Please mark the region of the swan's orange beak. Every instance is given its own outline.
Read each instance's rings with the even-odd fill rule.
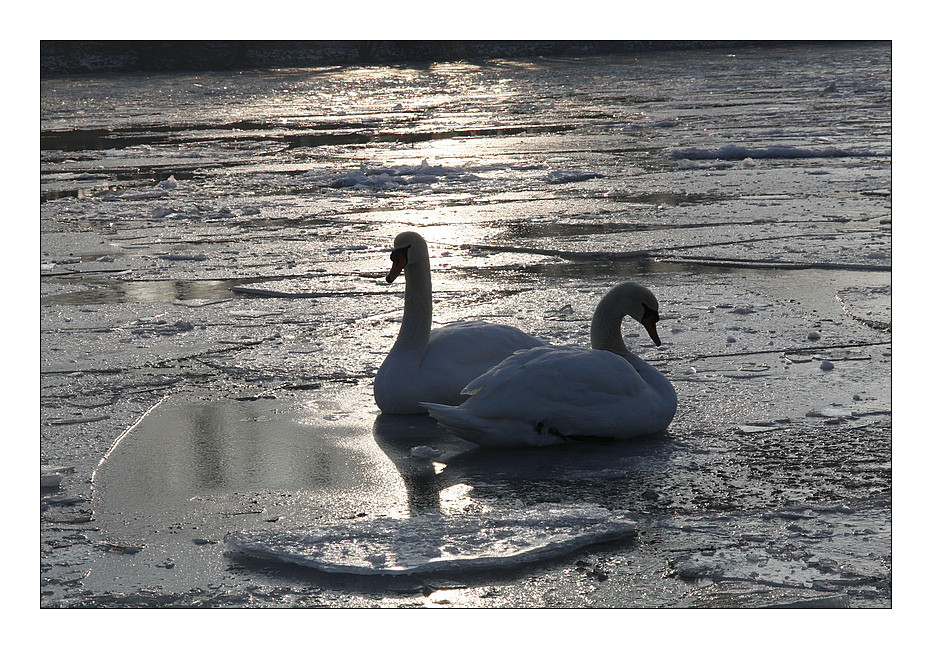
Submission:
[[[389,283],[393,282],[401,273],[407,263],[407,254],[406,256],[407,247],[393,250],[390,256],[392,262],[392,266],[386,277],[386,281]]]
[[[641,321],[642,324],[645,328],[656,346],[660,346],[662,344],[656,329],[656,325],[659,320],[659,316],[655,313],[647,313]]]

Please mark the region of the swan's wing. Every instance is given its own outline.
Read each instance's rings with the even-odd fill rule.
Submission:
[[[556,402],[590,402],[594,399],[636,396],[645,389],[645,383],[635,368],[622,357],[607,351],[578,349],[563,347],[539,347],[518,351],[468,384],[463,392],[474,396],[474,402],[490,404],[520,395]]]
[[[561,348],[537,348],[517,353],[468,385],[467,389],[471,395],[463,407],[473,415],[488,420],[508,419],[521,421],[538,428],[551,429],[564,435],[598,435],[619,427],[619,418],[634,417],[651,401],[652,391],[632,366],[620,356],[601,350],[577,350]]]
[[[582,350],[548,347],[520,351],[476,379],[467,388],[473,395],[459,407],[423,403],[435,419],[460,437],[486,446],[538,446],[559,443],[579,437],[620,437],[657,432],[659,428],[651,430],[652,391],[636,370],[620,356],[600,350]]]

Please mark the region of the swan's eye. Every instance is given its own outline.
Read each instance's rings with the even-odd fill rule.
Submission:
[[[642,303],[642,305],[644,308],[644,314],[639,322],[647,324],[645,322],[651,321],[655,324],[660,319],[658,311],[653,309],[647,305]]]
[[[403,266],[407,259],[407,252],[411,245],[393,249],[390,255],[390,260],[394,263],[402,263]]]

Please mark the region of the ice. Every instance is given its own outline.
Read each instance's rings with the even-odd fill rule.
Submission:
[[[411,448],[410,454],[413,458],[430,460],[439,457],[443,452],[428,445],[420,445]]]
[[[694,530],[711,538],[729,538],[731,543],[716,543],[720,549],[699,550],[682,556],[673,569],[684,579],[739,582],[751,584],[853,594],[873,591],[885,578],[879,557],[888,555],[890,548],[890,527],[888,523],[879,524],[867,511],[840,506],[817,508],[791,508],[759,516],[723,516],[707,520],[690,518],[665,522],[664,526],[672,530]],[[747,543],[766,539],[766,544],[749,550]]]
[[[279,531],[259,531],[231,533],[224,538],[228,548],[251,556],[307,566],[325,572],[370,575],[396,575],[441,572],[467,572],[495,569],[510,569],[525,564],[561,556],[590,545],[629,538],[636,532],[634,523],[623,515],[595,506],[540,505],[523,511],[506,511],[481,514],[428,514],[402,519],[388,518],[327,527]]]
[[[438,182],[443,179],[462,180],[471,180],[475,177],[459,169],[451,168],[440,165],[430,165],[426,159],[419,165],[404,165],[381,167],[364,167],[332,180],[328,185],[333,188],[344,188],[358,186],[387,189],[412,185],[424,184],[428,185]]]
[[[872,156],[877,154],[870,151],[858,149],[843,149],[832,147],[821,149],[810,149],[787,145],[774,145],[764,148],[754,148],[738,145],[728,145],[715,149],[707,149],[692,147],[684,149],[673,149],[670,154],[671,159],[704,160],[716,159],[721,160],[734,160],[774,158],[827,158]]]
[[[179,185],[178,181],[175,179],[174,174],[167,179],[159,182],[157,186],[163,189],[177,189]]]
[[[60,486],[64,475],[58,472],[43,472],[40,476],[40,488],[56,488]]]
[[[552,184],[559,184],[581,182],[600,177],[600,173],[589,171],[563,170],[556,170],[547,174],[545,178],[546,182]]]

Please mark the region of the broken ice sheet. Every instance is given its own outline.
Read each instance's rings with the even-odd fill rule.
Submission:
[[[399,575],[438,572],[504,569],[559,556],[592,544],[625,539],[635,534],[635,524],[623,515],[592,505],[565,506],[543,504],[529,510],[449,515],[431,513],[409,518],[387,518],[368,521],[355,521],[341,525],[280,531],[231,532],[225,539],[228,548],[250,556],[306,566],[325,572],[370,575]]]

